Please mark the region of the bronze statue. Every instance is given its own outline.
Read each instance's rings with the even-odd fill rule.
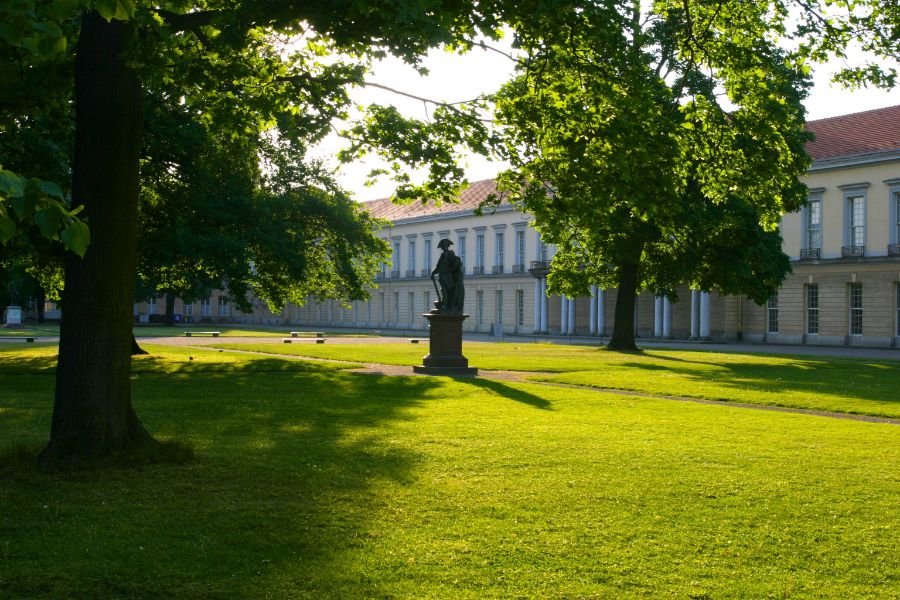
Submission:
[[[449,247],[454,243],[450,240],[445,238],[439,241],[438,247],[442,252],[431,274],[432,282],[437,274],[440,285],[439,297],[437,307],[439,312],[455,312],[460,314],[463,310],[464,300],[463,267],[461,259]]]

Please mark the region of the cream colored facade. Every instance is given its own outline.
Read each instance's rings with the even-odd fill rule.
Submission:
[[[822,121],[821,141],[809,150],[816,158],[805,179],[810,201],[800,212],[784,215],[781,225],[785,253],[792,259],[793,271],[770,304],[761,307],[743,297],[727,297],[682,287],[676,303],[644,293],[637,300],[635,331],[641,338],[741,340],[769,343],[900,346],[900,135],[896,135],[900,106]],[[240,315],[214,295],[208,305],[197,303],[188,308],[176,303],[176,313],[194,322],[247,322],[335,328],[402,331],[422,335],[428,325],[422,314],[431,309],[437,297],[430,273],[439,255],[438,240],[449,237],[465,266],[465,331],[510,335],[551,335],[604,337],[611,333],[615,304],[615,290],[593,289],[590,297],[568,298],[546,294],[546,273],[554,248],[543,246],[528,217],[508,204],[479,216],[472,209],[493,188],[490,182],[477,182],[457,207],[394,206],[384,200],[369,204],[374,215],[390,219],[392,225],[377,234],[390,244],[393,258],[378,272],[370,300],[344,308],[337,301],[286,307],[280,314],[273,314],[257,302],[253,314]],[[847,143],[865,125],[878,142],[857,148]],[[153,310],[147,303],[135,305],[136,320]]]

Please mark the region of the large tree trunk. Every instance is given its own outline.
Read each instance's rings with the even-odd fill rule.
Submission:
[[[629,263],[620,264],[619,271],[617,295],[615,310],[613,334],[607,346],[610,350],[627,351],[634,351],[638,349],[635,342],[634,327],[634,313],[639,267],[638,263]]]
[[[175,299],[175,295],[171,293],[166,293],[165,298],[165,305],[164,324],[168,326],[174,326],[174,315]]]
[[[84,204],[84,215],[91,231],[91,243],[83,259],[67,252],[62,324],[50,442],[41,455],[41,461],[94,459],[156,443],[140,423],[132,407],[130,377],[132,310],[136,256],[136,232],[141,124],[141,99],[138,79],[123,57],[135,37],[135,24],[125,21],[106,22],[94,11],[83,16],[76,58],[76,133],[73,176],[73,205]]]

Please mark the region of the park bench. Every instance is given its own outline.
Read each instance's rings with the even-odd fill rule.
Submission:
[[[283,343],[291,343],[295,341],[314,341],[319,344],[324,344],[327,338],[321,337],[299,337],[295,336],[290,338],[282,338]]]
[[[219,331],[185,331],[184,334],[185,337],[189,337],[201,335],[208,335],[214,337],[219,337],[220,333]]]
[[[428,338],[410,338],[409,341],[412,344],[418,344],[420,343],[429,341]]]
[[[324,338],[326,333],[319,331],[310,332],[298,331],[291,331],[290,333],[291,337],[295,338],[300,337],[307,337],[314,336],[317,338]]]
[[[7,341],[22,341],[27,343],[31,343],[35,342],[35,337],[17,336],[1,336],[0,340]]]

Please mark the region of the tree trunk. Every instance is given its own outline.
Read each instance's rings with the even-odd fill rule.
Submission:
[[[130,368],[136,250],[136,230],[142,105],[138,78],[125,59],[128,46],[135,40],[135,24],[129,21],[105,21],[97,12],[84,14],[77,49],[75,83],[76,131],[73,174],[73,206],[84,204],[84,216],[91,230],[91,243],[83,259],[69,252],[65,259],[65,292],[50,442],[40,456],[42,462],[91,460],[156,444],[138,420],[131,403]]]
[[[149,354],[147,351],[140,347],[135,338],[132,333],[131,340],[132,340],[131,345],[131,356],[141,355],[145,355]]]
[[[610,350],[625,351],[634,351],[638,350],[635,340],[634,329],[634,313],[639,265],[635,263],[625,263],[619,266],[619,274],[613,333],[607,346]]]
[[[174,326],[174,314],[175,298],[174,294],[170,293],[166,293],[165,298],[165,305],[164,324],[168,326]]]

